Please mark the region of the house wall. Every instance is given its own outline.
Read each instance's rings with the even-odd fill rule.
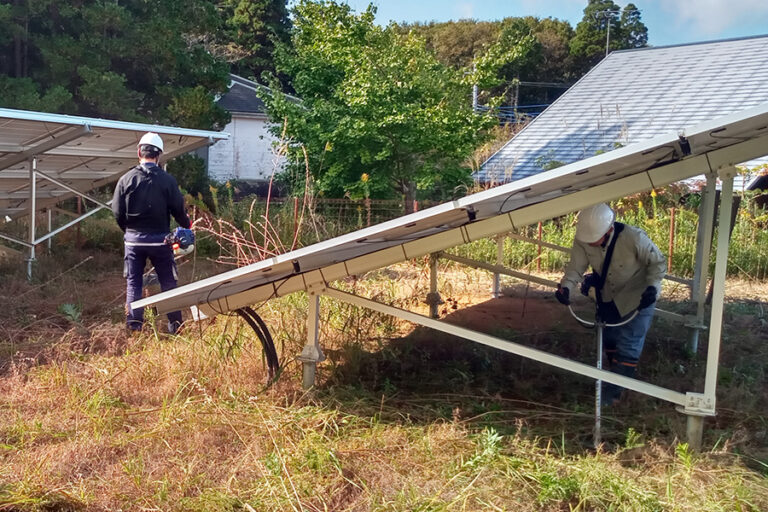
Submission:
[[[233,113],[231,122],[225,127],[224,131],[230,133],[230,139],[218,142],[209,148],[208,159],[208,176],[218,181],[225,181],[231,179],[254,181],[268,181],[276,167],[272,144],[275,138],[268,130],[266,118],[261,116],[244,116]],[[279,167],[283,162],[277,162]]]

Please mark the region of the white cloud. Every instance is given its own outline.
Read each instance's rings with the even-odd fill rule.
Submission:
[[[740,25],[753,22],[757,18],[768,16],[768,2],[764,0],[687,0],[683,2],[659,0],[660,8],[671,15],[678,27],[686,27],[687,30],[707,36],[717,36],[722,32]]]

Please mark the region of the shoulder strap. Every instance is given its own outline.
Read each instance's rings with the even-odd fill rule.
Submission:
[[[598,302],[602,302],[601,292],[606,281],[615,246],[619,235],[623,230],[625,226],[622,222],[614,222],[614,231],[612,239],[608,246],[602,267],[598,284],[596,291]]]

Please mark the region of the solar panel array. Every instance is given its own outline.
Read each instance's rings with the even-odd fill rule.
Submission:
[[[541,173],[547,166],[571,163],[617,147],[629,145],[768,102],[768,36],[675,46],[613,52],[601,62],[520,132],[486,162],[476,174],[475,180],[486,183],[505,183]]]
[[[681,141],[675,132],[504,185],[240,268],[134,302],[133,307],[155,305],[160,313],[192,307],[209,316],[225,312],[300,290],[308,290],[345,277],[355,275],[515,229],[571,212],[592,204],[667,185],[696,175],[734,165],[739,162],[768,154],[768,103],[753,109],[686,129],[687,139]]]
[[[60,183],[38,177],[36,181],[36,209],[46,208],[74,195],[69,187],[84,193],[115,181],[137,163],[136,145],[143,134],[149,131],[157,132],[163,137],[165,148],[164,161],[230,136],[226,133],[133,123],[6,109],[0,109],[0,217],[16,218],[29,214],[31,209],[30,160],[35,156],[37,171]]]

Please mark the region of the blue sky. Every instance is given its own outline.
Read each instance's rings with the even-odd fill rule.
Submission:
[[[641,12],[643,21],[649,29],[649,45],[658,46],[764,34],[768,34],[768,0],[634,0]],[[378,7],[377,22],[386,25],[390,20],[411,22],[444,21],[471,18],[478,20],[497,20],[510,16],[525,16],[550,17],[567,20],[574,26],[581,20],[587,0],[365,0],[345,0],[356,11],[365,9],[370,2]],[[614,0],[622,7],[629,2]]]

